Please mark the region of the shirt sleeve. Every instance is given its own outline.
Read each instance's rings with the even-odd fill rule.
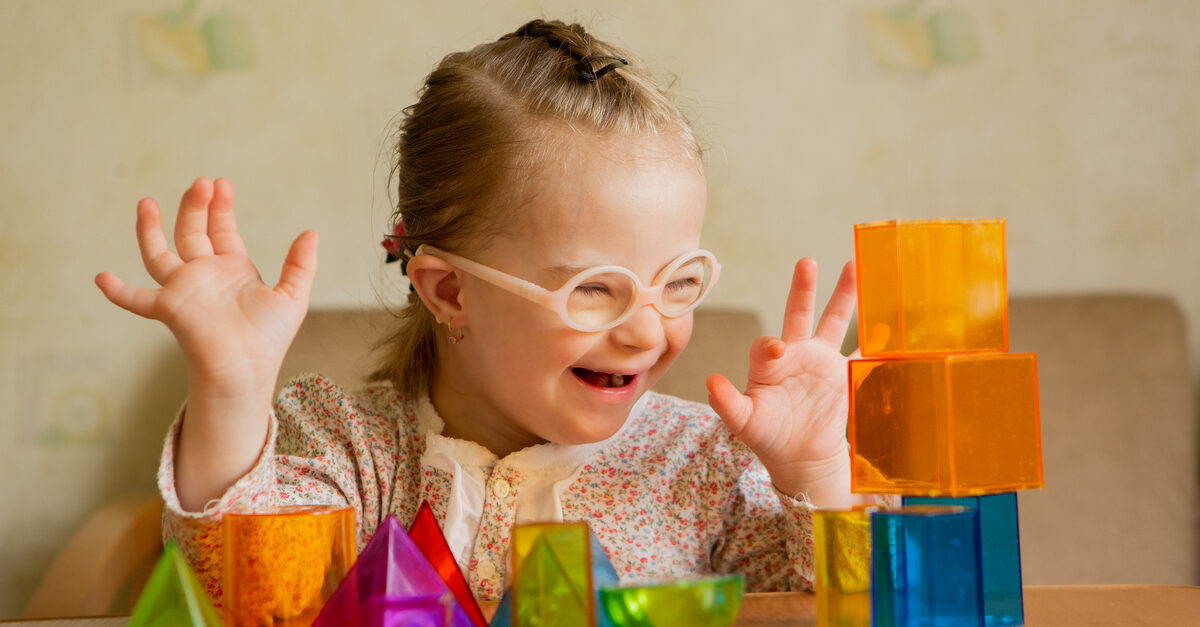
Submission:
[[[722,518],[723,533],[713,553],[713,567],[716,572],[734,572],[743,574],[747,592],[813,590],[814,558],[812,531],[812,504],[802,497],[796,498],[782,493],[773,487],[768,474],[752,453],[737,441],[730,445],[739,453],[734,458],[741,470],[733,484]]]
[[[184,553],[215,605],[221,607],[222,515],[236,509],[259,510],[277,506],[310,504],[351,506],[356,516],[359,547],[374,533],[383,515],[391,510],[397,464],[397,442],[400,438],[395,420],[354,398],[320,375],[306,375],[292,381],[278,395],[271,418],[266,442],[255,465],[220,497],[209,502],[201,512],[186,512],[181,508],[175,488],[174,457],[183,411],[174,421],[166,439],[158,473],[158,485],[164,501],[163,530],[164,540],[173,540]]]

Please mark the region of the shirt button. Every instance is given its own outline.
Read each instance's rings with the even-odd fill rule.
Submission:
[[[511,487],[508,481],[500,479],[493,483],[492,491],[495,496],[502,499],[507,497],[511,491]]]
[[[477,569],[478,576],[483,579],[490,579],[495,575],[496,571],[494,563],[490,560],[486,560],[479,563]]]

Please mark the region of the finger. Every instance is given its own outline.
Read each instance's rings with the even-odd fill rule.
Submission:
[[[744,430],[753,410],[753,401],[744,395],[724,376],[717,374],[712,374],[706,380],[706,386],[709,392],[709,404],[722,419],[732,434],[736,437]]]
[[[205,178],[198,178],[182,197],[174,231],[175,245],[179,255],[185,262],[199,257],[213,254],[213,248],[207,232],[209,207],[213,194],[213,183]]]
[[[293,242],[285,259],[279,282],[274,289],[287,295],[294,301],[306,303],[308,299],[317,269],[317,250],[319,241],[318,232],[311,230],[304,232]]]
[[[820,339],[837,347],[841,346],[844,341],[847,330],[856,305],[857,294],[854,262],[847,262],[844,267],[834,290],[817,326],[815,336]]]
[[[153,315],[157,298],[157,291],[128,285],[110,272],[102,272],[95,277],[96,284],[110,302],[134,314],[147,318],[154,319]]]
[[[812,258],[803,258],[796,263],[786,305],[781,339],[790,342],[808,339],[812,333],[815,305],[815,296],[817,277],[817,264]]]
[[[162,226],[160,208],[152,198],[145,198],[138,202],[137,211],[136,233],[143,264],[150,276],[161,285],[165,283],[170,274],[183,263],[181,259],[169,250]]]
[[[213,182],[214,189],[212,201],[209,205],[207,232],[215,254],[234,254],[247,255],[244,243],[237,230],[234,208],[234,189],[232,183],[226,179],[220,177]]]
[[[749,365],[749,379],[751,383],[763,383],[768,384],[774,382],[777,372],[776,362],[786,353],[787,344],[781,339],[766,335],[762,335],[755,339],[750,348]]]

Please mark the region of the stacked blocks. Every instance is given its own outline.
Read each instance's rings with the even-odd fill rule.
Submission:
[[[983,603],[980,592],[979,541],[976,515],[964,508],[928,507],[910,507],[894,511],[880,511],[872,515],[871,526],[874,562],[872,568],[872,600],[873,624],[879,627],[910,625],[982,625]]]
[[[914,355],[965,352],[1003,352],[1008,350],[1007,293],[1004,222],[1000,220],[879,221],[855,226],[860,343],[863,355],[905,357]]]
[[[1038,409],[1036,358],[1034,354],[965,354],[897,359],[864,359],[850,361],[851,405],[850,444],[857,461],[851,478],[855,492],[960,496],[1036,488],[1043,486]]]
[[[347,507],[302,505],[280,507],[264,512],[232,512],[223,516],[222,527],[224,552],[223,583],[223,605],[225,621],[229,626],[310,624],[354,562],[356,554],[354,511]]]
[[[172,541],[168,541],[135,606],[129,625],[133,627],[219,627],[222,623],[183,555]]]
[[[906,495],[906,508],[872,514],[872,617],[876,625],[930,624],[942,620],[992,625],[1022,623],[1015,491],[1043,487],[1036,355],[1008,353],[1008,319],[1003,220],[931,220],[879,222],[855,226],[861,359],[849,363],[852,492]]]
[[[1014,492],[972,497],[904,497],[905,506],[937,506],[960,507],[977,512],[976,521],[981,550],[980,565],[982,592],[985,600],[984,625],[1018,625],[1023,623],[1022,580],[1021,573],[1017,498]]]

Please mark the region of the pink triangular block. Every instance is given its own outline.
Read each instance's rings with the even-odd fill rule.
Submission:
[[[416,612],[425,615],[441,613],[450,617],[450,625],[457,627],[475,627],[444,582],[395,517],[390,514],[380,526],[353,566],[313,623],[313,627],[357,626],[362,627],[381,627]]]

